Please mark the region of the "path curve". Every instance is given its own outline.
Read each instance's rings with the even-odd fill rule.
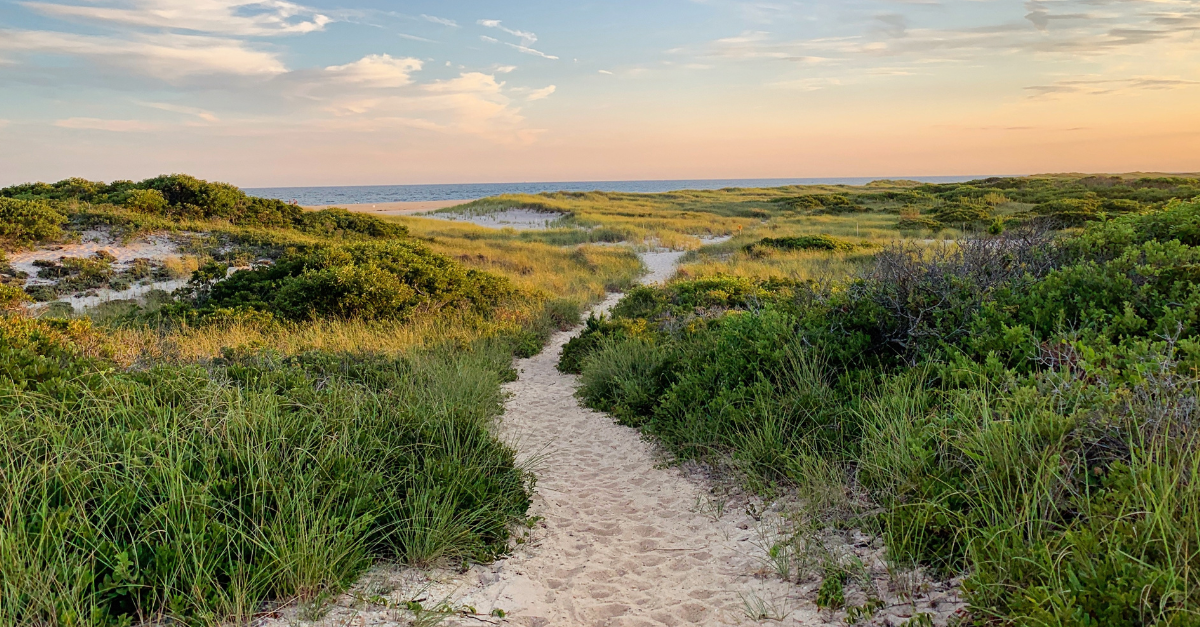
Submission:
[[[769,608],[775,616],[769,625],[826,625],[799,587],[779,579],[765,565],[759,526],[746,512],[718,510],[704,481],[685,477],[679,468],[666,466],[661,452],[634,429],[616,424],[611,416],[582,407],[574,395],[578,378],[555,369],[562,347],[583,328],[555,334],[543,353],[515,363],[520,379],[505,386],[510,398],[498,427],[500,436],[518,451],[518,458],[532,466],[538,479],[529,515],[539,520],[525,542],[516,546],[511,556],[490,565],[476,565],[463,575],[416,573],[409,569],[374,571],[355,587],[368,591],[375,588],[396,598],[422,598],[475,609],[477,615],[452,617],[443,624],[462,625],[500,624],[524,627],[670,627],[697,625],[716,627],[758,623],[748,618],[747,605]],[[320,623],[344,625],[407,625],[402,611],[379,611],[341,603]],[[642,253],[650,272],[642,282],[662,282],[671,276],[682,252]],[[263,623],[269,625],[294,624],[294,609]],[[622,296],[614,293],[595,310],[606,311]],[[487,616],[494,610],[503,610],[503,618]]]
[[[753,519],[743,513],[726,512],[722,517],[704,506],[710,497],[703,483],[685,478],[677,468],[664,468],[661,454],[634,429],[616,424],[610,416],[581,407],[574,395],[578,379],[555,369],[562,346],[580,330],[556,334],[542,354],[517,362],[520,379],[506,386],[510,399],[500,426],[501,434],[525,459],[536,458],[537,489],[530,515],[542,518],[528,545],[491,567],[478,567],[474,584],[460,601],[478,608],[503,608],[508,614],[507,623],[529,627],[735,625],[747,622],[746,599],[762,599],[792,611],[788,623],[820,622],[810,611],[797,615],[796,588],[765,573]],[[651,271],[643,282],[658,282],[669,278],[681,253],[649,253],[642,258]],[[621,297],[614,294],[596,309],[605,312]]]

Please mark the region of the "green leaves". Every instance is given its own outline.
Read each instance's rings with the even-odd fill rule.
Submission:
[[[9,198],[0,196],[0,247],[23,247],[44,242],[54,241],[62,237],[63,233],[61,227],[67,221],[66,217],[45,203]]]
[[[370,319],[404,319],[419,309],[471,308],[486,314],[517,292],[504,278],[467,269],[446,257],[433,253],[423,246],[411,241],[380,242],[316,247],[308,251],[288,254],[273,265],[236,272],[226,279],[209,267],[195,277],[200,305],[207,309],[247,307],[292,320],[326,317]]]

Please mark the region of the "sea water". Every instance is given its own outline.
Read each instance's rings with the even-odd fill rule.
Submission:
[[[467,200],[506,194],[530,194],[561,191],[583,192],[592,191],[654,193],[684,190],[709,190],[729,188],[752,188],[794,185],[862,185],[881,178],[916,180],[929,183],[953,183],[986,178],[982,176],[882,177],[760,179],[712,179],[688,180],[550,182],[426,185],[395,185],[306,187],[246,188],[245,192],[254,196],[292,201],[305,206],[397,202],[442,201]]]

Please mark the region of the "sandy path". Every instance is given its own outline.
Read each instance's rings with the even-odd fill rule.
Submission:
[[[763,597],[786,604],[795,589],[783,582],[754,576],[762,567],[748,516],[729,513],[720,518],[703,511],[707,493],[700,485],[683,477],[677,469],[663,469],[654,449],[635,430],[615,424],[609,416],[580,407],[574,397],[575,377],[559,373],[555,367],[560,349],[573,333],[561,333],[541,355],[518,363],[522,378],[507,387],[512,395],[501,430],[523,455],[539,457],[537,493],[531,514],[543,518],[528,547],[479,573],[477,584],[460,601],[478,608],[500,608],[509,613],[508,623],[527,627],[729,625],[747,622],[743,597]]]
[[[678,468],[664,468],[662,455],[635,430],[616,424],[610,416],[581,407],[574,395],[578,377],[561,373],[555,367],[562,347],[579,329],[556,334],[541,355],[516,362],[520,379],[505,386],[510,397],[499,428],[501,437],[515,446],[520,458],[533,466],[538,480],[530,516],[540,519],[525,544],[518,545],[511,556],[492,565],[477,565],[463,575],[433,574],[433,584],[410,571],[378,569],[358,584],[363,590],[378,589],[394,599],[420,598],[446,601],[456,608],[470,606],[480,613],[475,617],[452,617],[446,625],[506,624],[527,627],[672,627],[684,625],[723,626],[756,623],[747,618],[746,603],[765,602],[777,613],[773,625],[825,625],[812,605],[801,598],[801,589],[772,575],[765,567],[757,523],[745,512],[719,510],[702,481],[686,478]],[[331,611],[321,623],[333,625],[407,625],[401,612],[348,602]],[[649,271],[645,283],[667,280],[682,252],[643,253]],[[264,625],[296,624],[294,613],[286,611]],[[615,304],[621,295],[613,295],[597,308],[603,311]],[[505,618],[486,617],[494,608],[505,611]]]
[[[763,569],[753,520],[741,512],[715,516],[703,484],[685,478],[677,468],[661,468],[662,457],[633,429],[615,424],[610,416],[581,407],[574,395],[578,378],[558,372],[555,366],[562,347],[577,331],[557,334],[543,353],[517,363],[521,378],[506,387],[511,396],[501,426],[502,436],[514,445],[523,458],[536,460],[537,494],[530,514],[542,519],[530,542],[511,557],[489,567],[476,567],[473,584],[459,602],[479,608],[500,608],[509,613],[506,623],[530,627],[728,625],[746,623],[745,599],[764,598],[791,611],[799,606],[793,587],[774,578],[758,576]],[[667,280],[683,252],[661,252],[642,255],[651,271],[644,282]],[[810,610],[799,614],[793,611],[788,623],[801,624],[814,617]],[[597,309],[606,310],[620,298],[615,294]]]

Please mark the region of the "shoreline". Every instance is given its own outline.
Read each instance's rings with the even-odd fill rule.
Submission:
[[[471,202],[475,199],[466,200],[426,201],[392,202],[352,204],[306,205],[303,208],[310,210],[318,210],[335,207],[345,209],[352,212],[389,216],[408,215],[453,207]]]

